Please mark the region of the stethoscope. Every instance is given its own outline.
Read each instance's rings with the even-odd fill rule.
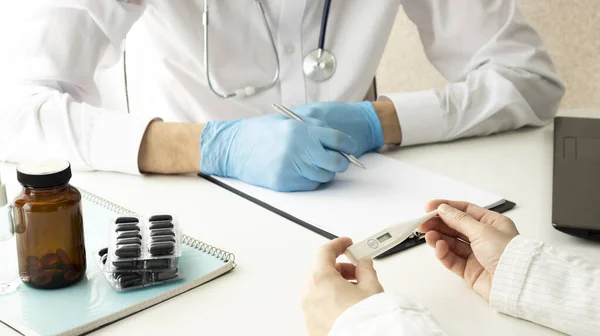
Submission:
[[[271,88],[279,81],[280,75],[280,62],[277,49],[272,32],[268,23],[262,0],[255,0],[262,17],[263,24],[268,32],[271,45],[276,61],[276,69],[273,79],[267,84],[263,86],[248,86],[237,90],[232,93],[220,93],[214,87],[210,77],[209,56],[209,35],[208,28],[209,24],[208,3],[209,0],[204,0],[203,22],[204,30],[204,64],[207,83],[212,92],[219,97],[224,98],[241,98],[251,96],[267,90]],[[321,24],[318,47],[305,55],[303,62],[303,71],[305,76],[316,82],[321,82],[331,78],[335,71],[336,67],[336,58],[332,53],[324,49],[324,45],[331,0],[325,0],[325,2]]]

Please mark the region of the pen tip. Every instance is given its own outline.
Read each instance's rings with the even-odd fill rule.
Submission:
[[[358,166],[363,169],[367,169],[366,168],[361,162],[356,159],[352,160],[353,162],[354,163]]]

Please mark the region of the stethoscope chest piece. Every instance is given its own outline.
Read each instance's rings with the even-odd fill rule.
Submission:
[[[322,49],[315,49],[306,55],[303,62],[303,70],[305,75],[311,79],[315,81],[320,82],[327,80],[332,77],[335,72],[336,68],[336,60],[333,54],[326,50]]]

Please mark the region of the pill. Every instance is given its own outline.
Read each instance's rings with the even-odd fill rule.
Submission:
[[[115,267],[123,269],[135,269],[137,264],[136,261],[114,261],[113,264]]]
[[[149,252],[153,255],[157,256],[158,255],[168,255],[173,253],[175,248],[175,244],[171,242],[161,242],[157,243],[152,243],[149,249]]]
[[[56,254],[52,253],[50,253],[45,255],[41,258],[41,262],[43,266],[43,267],[50,268],[56,267],[57,266],[59,262],[59,258]]]
[[[59,261],[62,265],[70,265],[70,261],[67,254],[64,250],[59,248],[59,249],[56,250],[56,256],[58,257]]]
[[[152,260],[147,260],[146,263],[146,268],[149,269],[162,269],[169,268],[171,263],[172,262],[168,259],[156,259]]]
[[[173,219],[172,216],[168,215],[154,215],[149,218],[149,221],[153,222],[156,221],[170,221]]]
[[[170,229],[174,228],[174,225],[169,221],[161,221],[157,222],[154,222],[149,225],[150,230],[163,229]]]
[[[104,248],[100,250],[99,250],[98,254],[100,255],[98,256],[102,256],[101,257],[107,254],[108,252],[108,248]]]
[[[153,281],[163,281],[168,280],[174,278],[178,276],[178,269],[173,270],[161,272],[157,272],[153,274]]]
[[[117,224],[122,223],[139,223],[139,221],[137,218],[133,217],[118,217],[116,221]]]
[[[173,230],[169,229],[159,229],[155,230],[151,230],[150,232],[150,236],[152,237],[159,236],[175,236],[175,234]]]
[[[140,256],[141,251],[141,247],[138,245],[121,245],[116,248],[115,255],[122,258],[135,258]]]
[[[121,233],[120,233],[117,235],[117,239],[126,238],[135,238],[142,239],[142,237],[139,231],[126,231]]]
[[[152,243],[159,242],[171,242],[175,243],[176,241],[174,237],[172,236],[157,236],[150,239],[152,239]]]
[[[26,267],[30,270],[36,270],[41,268],[42,267],[42,263],[41,262],[37,257],[33,256],[29,256],[28,258],[27,256],[27,263],[28,267]]]
[[[140,245],[141,247],[141,239],[135,238],[125,238],[123,239],[117,239],[117,243],[116,244],[117,246],[122,245],[130,245],[128,244],[135,245]]]
[[[117,278],[117,282],[120,286],[124,288],[138,286],[143,284],[143,275],[139,273],[132,273],[128,274],[121,275]]]
[[[112,273],[112,277],[115,279],[117,279],[121,276],[129,274],[131,274],[133,273],[121,272],[116,271]]]
[[[126,223],[122,224],[117,224],[116,227],[115,231],[117,232],[128,231],[138,231],[140,230],[137,224],[131,223]]]
[[[31,278],[31,282],[36,285],[40,286],[44,286],[49,284],[52,280],[52,275],[48,273],[42,272],[39,274],[37,274]]]
[[[71,282],[75,280],[79,277],[80,273],[72,270],[68,270],[64,275],[64,280]]]

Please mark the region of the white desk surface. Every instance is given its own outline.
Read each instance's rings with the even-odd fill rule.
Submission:
[[[196,176],[130,176],[123,174],[96,172],[92,173],[75,173],[72,183],[138,212],[165,208],[177,214],[187,234],[234,253],[238,266],[233,272],[184,294],[96,331],[93,335],[135,334],[150,335],[175,334],[229,335],[253,334],[268,335],[306,335],[300,302],[307,270],[312,264],[314,254],[326,239],[219,187]],[[552,159],[553,153],[553,129],[551,125],[542,128],[527,129],[486,137],[401,149],[388,154],[395,158],[479,186],[517,203],[517,207],[506,214],[514,220],[522,234],[589,257],[596,257],[600,251],[600,244],[584,241],[556,231],[551,224]],[[456,276],[443,268],[427,245],[423,244],[374,263],[385,290],[407,293],[430,308],[445,331],[450,335],[551,335],[556,333],[546,328],[494,312]],[[0,171],[4,179],[9,179],[10,198],[18,192],[13,165],[0,164]],[[562,111],[559,115],[600,117],[600,110]],[[15,335],[12,330],[0,324],[0,334]]]

